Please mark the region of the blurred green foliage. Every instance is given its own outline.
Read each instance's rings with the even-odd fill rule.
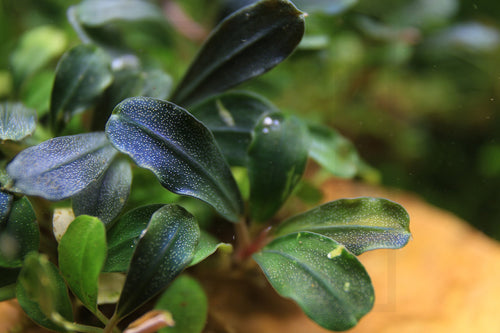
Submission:
[[[266,96],[282,109],[334,127],[351,139],[366,161],[381,171],[383,184],[412,190],[437,205],[456,213],[492,237],[500,239],[500,208],[499,202],[500,172],[500,121],[498,114],[500,95],[500,34],[499,30],[500,2],[489,0],[390,0],[381,2],[359,0],[349,11],[337,16],[318,12],[310,13],[307,19],[306,36],[300,48],[290,59],[268,74],[245,85]],[[0,0],[0,99],[21,99],[27,106],[36,108],[41,116],[48,108],[54,70],[61,52],[61,45],[67,47],[78,43],[77,37],[67,22],[66,9],[78,0]],[[154,47],[159,43],[149,43],[142,37],[131,38],[131,42],[141,44],[144,59],[160,65],[176,79],[180,77],[201,43],[171,34],[162,40],[171,47]],[[207,32],[217,23],[219,5],[225,0],[184,0],[176,2],[193,21],[182,23],[189,26],[195,22]],[[36,27],[47,34],[47,41],[40,43],[44,37],[37,37],[38,53],[32,72],[15,74],[15,61],[12,57],[24,49],[23,43]]]

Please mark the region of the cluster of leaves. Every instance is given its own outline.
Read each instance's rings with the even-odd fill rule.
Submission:
[[[198,264],[225,244],[200,227],[196,217],[179,204],[180,196],[195,198],[209,205],[221,218],[234,223],[238,231],[235,260],[255,260],[278,293],[296,301],[310,318],[327,329],[344,330],[354,326],[373,306],[374,292],[368,275],[356,256],[370,249],[403,247],[410,238],[408,213],[398,204],[379,198],[344,199],[328,203],[283,221],[271,233],[263,246],[255,248],[247,229],[249,224],[265,227],[300,183],[309,156],[337,176],[352,177],[366,168],[350,143],[333,130],[284,113],[261,96],[245,91],[226,91],[231,87],[264,73],[285,59],[301,41],[304,31],[304,15],[288,0],[264,0],[239,9],[222,20],[205,42],[184,76],[173,92],[171,76],[157,68],[143,68],[140,58],[128,50],[119,32],[137,22],[147,22],[163,29],[165,24],[158,8],[152,2],[137,0],[87,0],[68,9],[68,17],[83,43],[66,51],[57,64],[48,112],[36,122],[37,112],[16,102],[1,102],[0,133],[3,153],[0,198],[0,296],[2,300],[15,297],[29,316],[41,326],[57,331],[114,332],[117,324],[167,287],[155,306],[173,313],[176,332],[201,332],[206,318],[206,298],[197,281],[181,273],[187,268]],[[135,171],[149,169],[165,189],[177,195],[173,202],[143,206],[124,211]],[[108,319],[99,308],[105,293],[98,287],[107,273],[118,273],[124,280],[113,275],[119,291],[110,301],[116,305],[114,314]],[[39,198],[64,203],[69,199],[76,217],[59,227],[44,215],[52,206]],[[75,323],[67,287],[78,300],[103,323],[104,328]],[[44,250],[47,227],[57,229],[57,255]],[[323,1],[309,2],[310,6],[326,6],[335,12],[349,5],[349,1],[339,2],[337,7]],[[39,143],[32,135],[36,127],[54,137]],[[18,83],[41,67],[39,63],[23,68]],[[85,133],[61,135],[75,130],[75,123],[84,124]],[[232,173],[242,167],[245,172],[238,183]],[[249,190],[241,192],[245,182]],[[176,302],[180,298],[193,302]]]

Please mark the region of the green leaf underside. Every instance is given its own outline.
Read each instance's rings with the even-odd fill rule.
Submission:
[[[189,105],[206,97],[216,94],[251,78],[262,74],[278,64],[290,54],[301,40],[304,32],[304,24],[303,13],[297,10],[289,1],[277,0],[266,0],[244,8],[225,19],[214,30],[201,49],[174,93],[172,100],[181,105]]]
[[[160,330],[159,333],[201,333],[207,320],[208,304],[207,297],[201,285],[194,279],[186,275],[180,275],[162,295],[156,304],[155,309],[166,310],[172,313],[175,324],[173,327],[167,327]]]
[[[190,112],[206,126],[210,129],[229,164],[236,166],[246,166],[247,152],[251,139],[252,132],[262,115],[278,110],[270,102],[255,94],[248,92],[228,92],[208,99],[190,109]]]
[[[406,245],[411,236],[409,229],[409,215],[402,206],[386,199],[378,198],[358,198],[356,199],[341,199],[327,203],[299,215],[290,218],[279,225],[275,232],[278,236],[300,231],[308,231],[324,235],[341,243],[350,251],[357,255],[369,250],[384,248],[400,248]]]
[[[13,201],[8,217],[4,221],[0,222],[0,266],[13,268],[21,266],[25,256],[30,252],[38,250],[40,237],[35,213],[28,199],[24,197],[20,199]]]
[[[110,67],[110,61],[106,53],[93,45],[88,44],[86,45],[79,45],[66,52],[60,60],[56,69],[56,75],[52,92],[50,110],[52,125],[56,131],[59,131],[62,125],[70,120],[74,115],[83,111],[91,107],[97,99],[112,82],[113,78]]]
[[[7,167],[7,171],[13,182],[12,190],[29,195],[41,196],[46,199],[55,201],[67,198],[81,191],[100,176],[118,152],[113,147],[106,138],[105,133],[99,132],[53,138],[38,145],[26,149],[19,153]]]
[[[263,117],[255,128],[252,141],[248,151],[248,171],[250,183],[250,211],[253,219],[263,221],[272,217],[284,203],[300,180],[307,162],[309,142],[305,125],[294,117],[286,118],[278,112]]]
[[[0,102],[0,140],[6,140],[19,141],[33,133],[36,127],[36,121],[37,115],[35,110],[25,107],[22,103],[4,102]]]
[[[43,327],[60,332],[66,332],[66,330],[54,323],[50,318],[53,313],[58,313],[68,321],[73,322],[72,306],[67,292],[66,285],[55,265],[49,262],[47,258],[34,253],[27,257],[20,274],[16,290],[16,296],[20,305],[30,318]]]
[[[181,207],[177,205],[166,205],[154,213],[144,234],[139,240],[134,253],[127,276],[116,310],[116,316],[122,318],[126,316],[159,292],[172,282],[191,261],[200,236],[198,225],[194,217]]]
[[[75,215],[89,215],[97,217],[107,226],[117,217],[123,208],[128,198],[130,191],[132,179],[132,173],[129,161],[118,159],[111,164],[98,181],[92,183],[84,190],[80,192],[72,198],[72,204]]]
[[[323,327],[332,330],[345,330],[355,326],[359,319],[372,309],[374,298],[374,293],[369,276],[359,261],[341,245],[330,238],[317,234],[304,232],[287,235],[274,240],[253,256],[264,272],[271,284],[280,295],[295,300],[303,310],[307,316]]]
[[[357,3],[357,0],[293,0],[297,7],[306,12],[322,12],[330,14],[339,14],[347,10],[351,7]]]
[[[162,204],[155,204],[136,208],[126,213],[116,222],[112,226],[107,232],[108,250],[107,259],[103,269],[104,272],[123,272],[127,271],[137,243],[141,234],[148,224],[153,214],[163,206]]]
[[[60,241],[58,249],[59,257],[59,266],[62,274],[73,292],[89,310],[95,313],[97,309],[98,278],[106,258],[106,246],[105,229],[103,224],[99,219],[89,216],[83,215],[77,217],[70,225]]]
[[[195,251],[194,256],[189,266],[193,266],[199,263],[217,251],[221,247],[225,247],[232,248],[231,244],[219,242],[217,239],[201,229],[201,234],[200,239]]]
[[[172,103],[151,98],[137,97],[125,100],[116,107],[106,126],[107,135],[116,148],[132,157],[136,164],[152,171],[158,178],[163,186],[174,193],[191,196],[206,202],[214,207],[221,215],[234,222],[238,221],[243,209],[241,196],[231,172],[210,131],[200,122],[183,109]]]

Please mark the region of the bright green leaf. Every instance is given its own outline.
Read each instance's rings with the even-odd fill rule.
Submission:
[[[323,327],[330,330],[346,330],[356,325],[360,318],[372,309],[374,298],[374,291],[369,277],[364,268],[354,255],[348,252],[342,245],[327,237],[317,234],[306,232],[301,232],[287,235],[274,240],[253,256],[264,272],[271,284],[280,295],[295,300],[308,317]]]
[[[137,245],[131,262],[126,281],[119,300],[115,316],[122,318],[126,316],[158,293],[173,281],[192,260],[200,235],[198,225],[194,217],[181,207],[177,205],[166,205],[154,213],[145,232],[141,237]]]
[[[37,115],[35,110],[25,107],[22,103],[4,102],[0,102],[0,141],[6,140],[19,141],[33,133],[36,127]]]
[[[358,0],[292,0],[292,2],[296,4],[298,8],[304,11],[309,13],[316,12],[323,12],[329,14],[339,14],[345,11],[357,3]]]
[[[200,239],[195,251],[194,256],[189,266],[193,266],[199,263],[214,253],[220,248],[223,248],[227,250],[232,251],[232,245],[227,243],[220,242],[214,237],[202,230],[201,233]]]
[[[376,198],[360,198],[356,199],[342,199],[330,202],[296,216],[290,218],[281,224],[275,231],[276,235],[283,235],[299,231],[308,231],[324,235],[331,238],[344,245],[348,250],[357,255],[369,250],[381,248],[400,248],[406,245],[411,236],[409,229],[409,215],[402,206],[386,199]]]
[[[155,309],[170,311],[176,324],[172,327],[167,327],[160,330],[159,333],[201,333],[206,323],[208,311],[208,301],[202,286],[194,279],[186,275],[182,275],[176,279],[162,295],[156,304]]]
[[[59,260],[59,266],[62,274],[72,291],[82,302],[88,309],[95,313],[97,309],[98,278],[106,258],[106,241],[104,224],[97,218],[89,216],[83,215],[76,218],[69,226],[62,238],[58,246]]]

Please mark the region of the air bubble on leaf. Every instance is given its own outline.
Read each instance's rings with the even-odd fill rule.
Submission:
[[[343,288],[343,289],[345,292],[349,292],[350,290],[350,282],[345,282]]]

